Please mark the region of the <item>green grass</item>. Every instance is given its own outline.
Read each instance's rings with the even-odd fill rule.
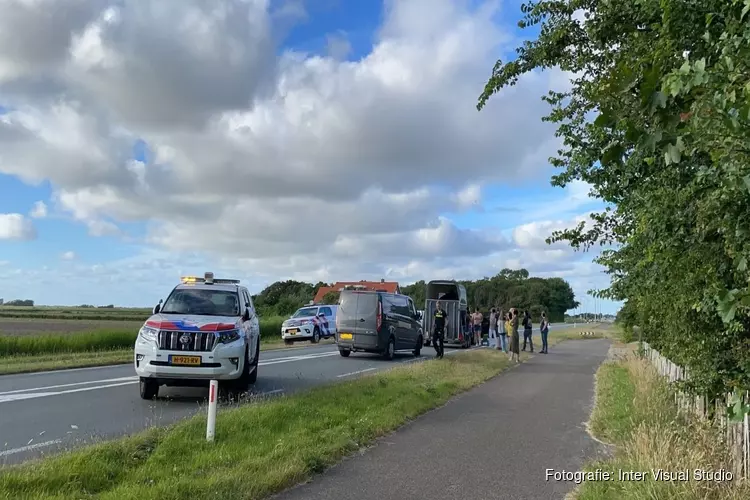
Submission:
[[[708,499],[737,500],[750,498],[750,483],[736,480],[725,483],[710,481],[656,481],[650,474],[651,470],[662,469],[668,471],[697,470],[717,471],[729,469],[729,456],[715,428],[692,416],[678,411],[672,391],[664,380],[644,361],[631,356],[622,361],[603,364],[597,372],[596,402],[589,426],[596,438],[615,444],[615,451],[611,458],[594,462],[586,466],[585,470],[593,471],[599,468],[612,473],[616,479],[618,470],[649,471],[648,477],[642,481],[613,481],[585,482],[571,495],[578,500],[691,500]]]
[[[132,348],[134,344],[138,333],[137,329],[104,329],[88,332],[15,336],[0,336],[0,359],[7,356],[48,354],[57,353],[78,353],[104,351]],[[282,318],[267,318],[260,321],[262,340],[269,341],[280,338]]]
[[[96,352],[68,353],[33,355],[24,355],[0,357],[0,375],[22,373],[26,373],[64,369],[123,364],[133,361],[133,349],[119,349],[117,350]]]
[[[0,499],[54,499],[97,498],[101,500],[157,498],[161,500],[193,498],[252,499],[263,498],[305,480],[419,415],[446,402],[449,398],[494,376],[508,366],[507,356],[496,351],[480,350],[456,354],[446,359],[408,365],[355,380],[317,388],[296,395],[230,409],[220,409],[215,443],[205,442],[205,418],[202,414],[167,429],[161,428],[0,471]]]

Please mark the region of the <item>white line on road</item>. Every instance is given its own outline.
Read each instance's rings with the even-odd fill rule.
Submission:
[[[0,392],[0,396],[34,391],[76,386],[83,385],[87,385],[100,383],[117,382],[138,380],[134,375],[129,377],[122,377],[110,379],[96,380],[64,384],[55,385],[25,389],[14,390],[12,391]]]
[[[337,375],[337,378],[341,378],[354,375],[376,370],[379,368],[369,368],[352,372],[347,373],[339,375]]]
[[[10,456],[11,455],[50,446],[57,444],[62,443],[62,439],[55,439],[57,440],[48,441],[25,446],[17,448],[0,451],[0,457]]]

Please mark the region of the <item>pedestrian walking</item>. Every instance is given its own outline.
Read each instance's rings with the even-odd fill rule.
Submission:
[[[520,356],[519,347],[520,341],[518,328],[519,326],[519,322],[518,313],[517,309],[512,308],[509,314],[509,322],[511,334],[511,360],[516,362],[520,362]]]
[[[492,308],[490,313],[489,322],[489,342],[491,347],[494,347],[499,344],[498,331],[498,321],[497,310],[494,308]]]
[[[524,341],[522,350],[525,351],[528,342],[530,348],[530,352],[533,353],[534,351],[532,336],[533,332],[532,322],[531,317],[527,309],[524,313],[523,323],[522,323],[524,330]]]
[[[539,352],[546,354],[548,353],[548,342],[549,322],[546,315],[543,311],[540,324],[540,331],[542,342],[542,350]]]
[[[473,334],[475,345],[479,346],[481,342],[480,338],[482,325],[483,316],[479,309],[475,307],[475,311],[472,315]]]

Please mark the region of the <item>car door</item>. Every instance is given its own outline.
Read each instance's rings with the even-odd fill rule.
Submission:
[[[320,324],[321,328],[320,332],[321,336],[327,338],[334,334],[335,328],[335,317],[334,319],[332,308],[328,306],[321,306],[318,311],[318,316],[322,322]]]
[[[249,319],[243,323],[249,343],[250,349],[250,359],[254,359],[257,355],[256,350],[258,347],[258,341],[260,334],[259,319],[255,310],[254,305],[247,289],[242,289],[242,294],[245,304],[245,306],[249,312]]]
[[[412,343],[416,343],[418,337],[421,330],[421,321],[419,317],[413,301],[409,296],[407,299],[408,301],[409,311],[411,319],[409,331],[409,336]]]
[[[414,342],[411,335],[411,319],[409,309],[408,301],[406,296],[398,295],[392,295],[394,318],[397,323],[397,349],[406,349],[412,346]]]

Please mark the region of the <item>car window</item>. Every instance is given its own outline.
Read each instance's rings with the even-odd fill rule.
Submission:
[[[217,316],[239,316],[239,295],[235,292],[223,290],[199,289],[186,288],[174,290],[165,303],[161,311],[164,314],[187,314]]]
[[[395,309],[393,301],[391,296],[387,294],[381,294],[381,298],[383,310],[383,314],[396,314],[397,312]]]
[[[293,315],[292,318],[307,317],[311,317],[316,315],[319,308],[315,307],[305,307],[307,308],[302,308],[297,310]]]
[[[392,296],[393,308],[393,312],[397,314],[408,316],[410,314],[409,309],[407,297],[398,295]]]
[[[329,307],[321,307],[319,313],[321,313],[325,315],[327,317],[329,317],[333,316],[333,313],[331,308]]]
[[[408,298],[409,311],[412,316],[416,316],[416,310],[413,302],[411,298]]]

